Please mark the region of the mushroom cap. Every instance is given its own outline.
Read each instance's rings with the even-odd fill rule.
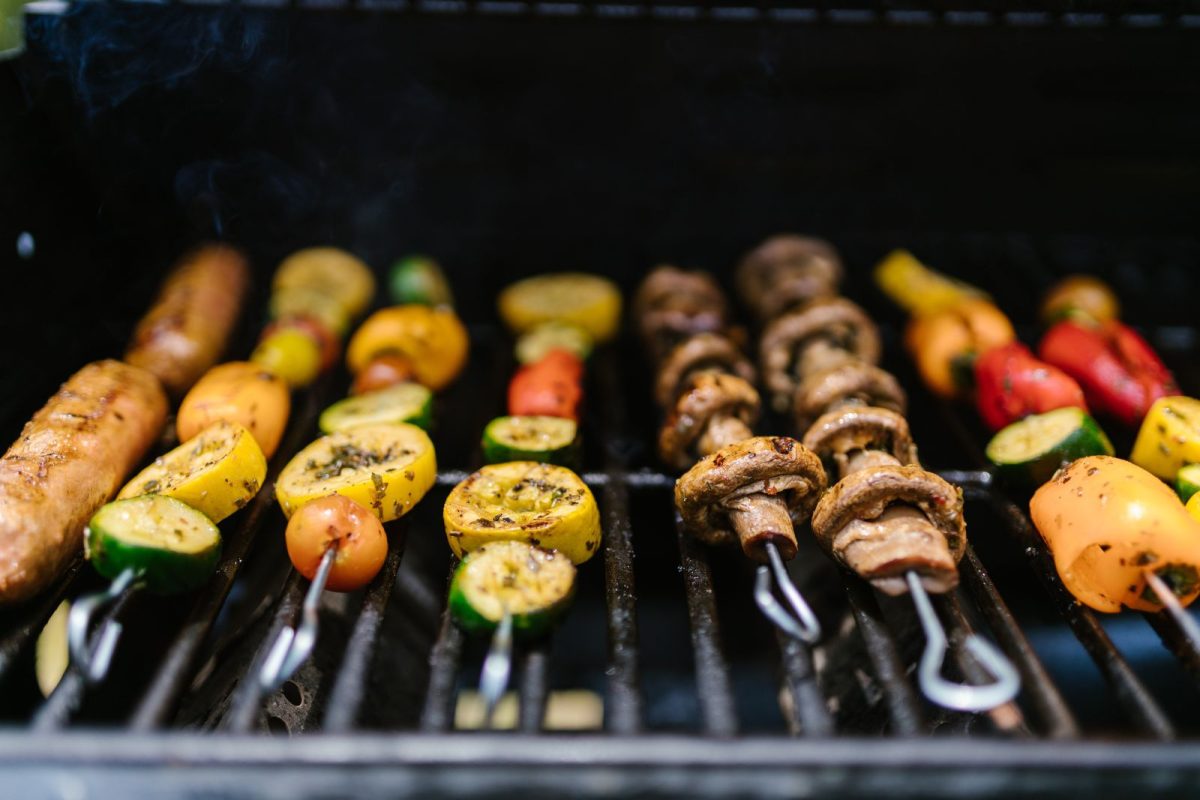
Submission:
[[[737,269],[735,280],[739,296],[760,320],[770,320],[792,306],[817,298],[836,294],[843,272],[841,260],[835,248],[824,240],[790,234],[772,236],[745,256]]]
[[[833,546],[834,536],[853,520],[871,520],[879,518],[889,506],[904,504],[918,508],[945,537],[952,558],[956,563],[961,559],[967,543],[961,490],[940,477],[917,466],[877,466],[854,472],[838,481],[817,503],[811,519],[812,529],[819,543],[841,561],[840,555]]]
[[[727,306],[723,293],[711,275],[698,271],[686,271],[670,265],[664,265],[655,268],[642,282],[635,295],[633,307],[635,318],[643,337],[661,354],[665,344],[669,347],[682,338],[695,333],[722,330],[726,324]]]
[[[692,375],[660,430],[659,453],[663,461],[676,469],[688,469],[695,460],[690,448],[704,432],[715,416],[734,416],[749,426],[757,420],[760,409],[759,395],[752,384],[739,377],[725,373],[711,372],[699,372]]]
[[[881,353],[881,344],[877,328],[867,315],[859,306],[843,297],[817,299],[777,318],[766,327],[760,340],[760,362],[763,366],[764,382],[772,397],[772,406],[783,411],[789,402],[799,380],[796,375],[795,363],[800,357],[806,343],[817,337],[824,337],[862,362],[873,365],[878,363]]]
[[[793,402],[793,411],[798,429],[807,431],[814,421],[837,403],[843,401],[859,400],[866,405],[895,411],[903,415],[906,405],[905,393],[893,375],[875,366],[859,362],[847,362],[808,376],[796,387]]]
[[[844,468],[847,454],[857,450],[875,449],[887,452],[903,465],[917,465],[917,454],[906,419],[892,410],[870,406],[851,406],[830,411],[818,418],[808,429],[803,438],[803,444],[815,453],[827,464],[832,460]]]
[[[752,364],[737,345],[729,337],[719,334],[705,332],[689,337],[671,350],[660,367],[655,393],[658,404],[664,408],[669,406],[685,388],[685,384],[691,373],[697,370],[716,367],[722,371],[734,374],[751,384],[755,381],[756,373]]]
[[[738,538],[729,524],[726,503],[734,503],[752,494],[784,495],[794,525],[806,520],[826,486],[826,476],[819,458],[796,440],[789,437],[755,437],[726,447],[700,460],[676,482],[675,492],[676,506],[686,526],[695,536],[711,543],[735,542]]]

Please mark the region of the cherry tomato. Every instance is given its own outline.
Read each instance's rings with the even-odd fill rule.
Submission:
[[[388,354],[376,357],[362,370],[355,377],[351,391],[352,394],[359,395],[386,388],[396,384],[412,380],[414,373],[411,361],[402,355]]]
[[[321,370],[327,370],[337,362],[340,352],[340,345],[337,336],[317,319],[312,317],[300,315],[294,315],[271,322],[264,330],[260,342],[280,330],[294,328],[305,332],[319,345],[321,354]]]
[[[370,510],[342,495],[335,494],[306,503],[291,516],[285,532],[288,554],[296,570],[311,580],[315,575],[326,550],[331,546],[337,547],[327,584],[327,589],[344,592],[356,590],[366,585],[379,573],[387,555],[388,541],[382,524]]]
[[[308,385],[316,379],[321,369],[321,354],[318,343],[303,331],[297,328],[282,328],[263,338],[252,354],[251,361],[274,373],[286,381],[289,386],[294,388]]]

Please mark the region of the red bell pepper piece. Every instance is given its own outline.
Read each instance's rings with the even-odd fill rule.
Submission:
[[[1097,412],[1107,414],[1130,426],[1138,425],[1156,399],[1180,393],[1174,377],[1145,340],[1130,328],[1115,320],[1094,326],[1072,321],[1063,321],[1051,327],[1041,341],[1039,352],[1044,360],[1060,368],[1079,382],[1089,402]]]
[[[579,407],[582,397],[581,383],[583,370],[582,360],[565,349],[553,349],[537,362],[525,366],[517,371],[509,385],[508,408],[510,415],[537,415],[569,418],[578,421]]]
[[[976,399],[978,411],[986,424],[993,430],[998,430],[1026,416],[1065,407],[1078,407],[1086,410],[1084,394],[1078,383],[1063,371],[1038,359],[1022,343],[1014,342],[987,351],[976,359],[975,365]]]

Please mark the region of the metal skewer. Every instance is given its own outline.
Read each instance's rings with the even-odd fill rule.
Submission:
[[[1166,611],[1180,628],[1185,636],[1200,648],[1200,626],[1192,616],[1188,614],[1174,592],[1162,578],[1156,572],[1146,571],[1146,584],[1152,589]]]
[[[788,636],[808,644],[818,641],[822,633],[819,621],[811,608],[791,579],[777,546],[769,540],[764,546],[770,563],[757,566],[754,593],[755,602],[766,617]],[[776,598],[772,589],[772,577],[794,614],[790,614]]]
[[[994,678],[992,683],[979,685],[957,683],[943,678],[941,672],[948,646],[947,635],[927,593],[917,574],[910,570],[905,577],[926,638],[926,644],[918,668],[918,678],[922,691],[930,701],[949,709],[968,712],[980,712],[990,710],[1013,699],[1020,688],[1020,676],[1009,660],[993,645],[978,634],[971,634],[965,641],[965,647]]]
[[[289,679],[311,654],[317,637],[318,627],[318,607],[336,556],[337,544],[333,543],[326,549],[303,601],[300,626],[290,625],[281,629],[259,672],[258,685],[263,693],[272,692]]]
[[[93,618],[102,608],[115,604],[142,588],[143,584],[139,580],[139,573],[132,568],[127,568],[121,572],[106,590],[81,597],[72,605],[68,621],[68,641],[71,658],[89,684],[99,683],[106,676],[118,641],[123,629],[122,623],[114,617],[107,620],[95,636],[95,645],[90,648],[88,634]]]
[[[502,618],[493,636],[481,670],[479,692],[485,703],[485,711],[483,728],[490,729],[493,724],[494,713],[508,685],[511,673],[513,640],[513,617],[506,607]]]

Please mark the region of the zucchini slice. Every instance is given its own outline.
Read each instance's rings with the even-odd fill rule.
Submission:
[[[126,484],[118,496],[118,500],[149,494],[165,495],[181,501],[218,523],[241,508],[255,496],[263,484],[267,469],[265,456],[250,431],[236,423],[221,421],[208,426],[197,435],[160,457]]]
[[[85,532],[85,554],[96,570],[105,577],[113,580],[128,568],[134,570],[150,591],[159,594],[181,593],[197,588],[206,582],[215,570],[221,551],[221,537],[217,526],[201,512],[179,500],[161,495],[145,495],[110,503],[100,508],[91,519]]]
[[[437,262],[432,259],[421,256],[409,256],[398,261],[391,267],[388,283],[392,301],[397,304],[414,304],[453,307],[454,299],[449,283]]]
[[[433,393],[427,388],[414,382],[404,382],[358,396],[345,399],[331,405],[322,412],[319,419],[319,427],[322,433],[329,434],[364,425],[387,423],[408,423],[428,430],[432,421]]]
[[[987,445],[986,454],[1000,477],[1015,484],[1030,486],[1041,485],[1051,478],[1059,468],[1081,457],[1096,455],[1114,455],[1113,446],[1095,420],[1081,409],[1072,407],[1056,409],[1042,414],[1032,415],[1013,423],[999,431]]]
[[[490,542],[505,540],[520,541],[549,550],[557,550],[576,564],[586,561],[598,551],[602,533],[598,509],[592,493],[580,478],[567,468],[528,461],[519,461],[486,466],[469,476],[452,490],[443,508],[443,519],[450,547],[458,558]]]
[[[576,569],[570,560],[562,555],[516,541],[497,541],[482,546],[467,555],[456,568],[449,591],[449,609],[456,622],[467,632],[485,634],[494,631],[506,610],[512,615],[514,633],[532,638],[546,632],[561,616],[568,606],[573,595]]]
[[[1187,503],[1193,495],[1200,491],[1200,464],[1187,464],[1178,471],[1175,480],[1175,488],[1183,502]]]
[[[283,469],[276,482],[276,496],[285,515],[290,518],[294,511],[309,501],[332,494],[340,494],[372,510],[383,523],[403,516],[426,494],[436,481],[436,461],[434,447],[427,434],[415,425],[396,423],[359,426],[322,437],[299,451]]]
[[[490,464],[511,461],[534,461],[571,467],[577,464],[580,450],[577,423],[572,419],[544,416],[504,416],[492,420],[485,428],[482,440],[485,461]]]
[[[552,349],[563,349],[578,357],[580,361],[586,361],[593,349],[593,341],[587,331],[580,327],[564,322],[551,321],[537,325],[519,336],[515,346],[515,357],[520,364],[531,364],[541,360]]]

